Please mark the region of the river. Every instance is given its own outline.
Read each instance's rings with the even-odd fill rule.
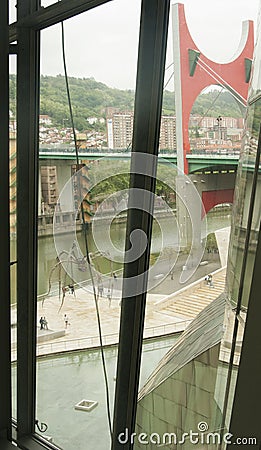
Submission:
[[[89,271],[81,270],[74,264],[67,262],[65,256],[65,266],[70,266],[72,277],[68,275],[62,269],[60,276],[58,266],[55,270],[54,268],[57,263],[57,253],[53,236],[38,238],[38,296],[45,294],[49,288],[49,280],[51,287],[51,292],[57,292],[59,277],[63,286],[69,284],[75,276],[77,282],[87,280]],[[168,249],[172,249],[176,247],[178,243],[178,228],[175,220],[169,221],[169,218],[162,217],[160,227],[154,220],[152,243],[152,264],[153,262],[153,255],[157,256],[163,246]],[[230,225],[231,217],[230,209],[226,208],[223,212],[211,213],[207,214],[207,234]],[[123,251],[125,243],[125,235],[126,223],[122,222],[118,223],[114,221],[111,225],[110,230],[110,237],[112,242],[115,247],[115,253],[117,256],[117,250]],[[122,266],[118,261],[111,262],[109,258],[96,256],[94,262],[96,267],[102,273],[107,273],[115,271]],[[103,227],[99,228],[96,234],[96,244],[98,242],[99,248],[106,250],[108,244]],[[15,265],[11,267],[11,298],[12,304],[16,302],[16,269]],[[67,234],[59,235],[59,247],[63,249],[68,249],[73,238]],[[94,254],[97,250],[97,245],[95,244],[91,229],[87,233],[89,251]],[[84,255],[84,235],[80,231],[77,235],[78,244]],[[16,259],[16,241],[12,239],[10,248],[12,261]],[[161,235],[164,234],[164,243]],[[115,258],[111,251],[112,259]]]

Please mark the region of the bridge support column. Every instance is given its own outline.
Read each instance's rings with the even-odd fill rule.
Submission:
[[[177,211],[177,221],[179,228],[180,247],[182,250],[191,249],[190,253],[195,254],[202,246],[202,241],[207,235],[207,224],[204,220],[207,213],[216,205],[224,203],[232,203],[234,190],[235,178],[235,173],[214,173],[209,174],[192,174],[188,176],[184,175],[180,175],[176,177]]]
[[[191,255],[190,264],[193,264],[193,254],[196,254],[202,246],[201,241],[201,228],[202,206],[201,198],[196,189],[192,180],[187,175],[179,175],[176,179],[177,209],[177,220],[179,228],[179,232],[180,246],[181,250],[189,249]]]

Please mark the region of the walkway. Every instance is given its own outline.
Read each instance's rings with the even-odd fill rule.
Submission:
[[[45,355],[65,351],[99,346],[97,318],[95,304],[91,293],[81,288],[76,290],[74,294],[66,294],[63,306],[61,308],[61,301],[58,296],[47,298],[43,302],[38,302],[38,324],[41,317],[46,317],[48,324],[48,330],[38,330],[37,349],[37,355]],[[223,291],[225,280],[225,269],[220,269],[213,275],[214,285],[213,289],[206,285],[204,278],[167,297],[148,293],[147,302],[144,337],[158,336],[183,331],[200,311]],[[120,304],[119,299],[112,299],[110,303],[107,298],[100,298],[99,303],[99,309],[104,345],[114,344],[118,342],[118,334],[120,319]],[[16,345],[15,328],[13,326],[13,359],[15,359],[15,349]],[[69,323],[66,328],[64,318],[65,313],[69,319]],[[16,313],[13,307],[12,315]]]

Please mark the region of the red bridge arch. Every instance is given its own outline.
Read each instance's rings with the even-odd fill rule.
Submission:
[[[202,201],[204,206],[204,210],[203,216],[209,212],[212,208],[219,204],[228,203],[233,203],[234,189],[222,189],[224,190],[210,191],[203,191],[202,194]]]
[[[187,174],[188,172],[188,164],[186,158],[186,154],[190,152],[190,147],[188,127],[191,110],[195,100],[204,88],[214,84],[224,86],[237,97],[238,101],[242,104],[246,104],[248,88],[254,45],[254,40],[253,21],[243,21],[241,40],[237,51],[237,55],[235,59],[227,63],[217,63],[212,61],[202,54],[191,37],[187,24],[183,4],[178,3],[173,6],[173,28],[174,50],[174,73],[176,117],[177,150],[178,168]]]

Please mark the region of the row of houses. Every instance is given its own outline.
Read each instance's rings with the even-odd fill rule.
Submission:
[[[231,117],[207,117],[196,115],[191,115],[189,125],[191,146],[194,150],[217,145],[228,147],[240,147],[244,125],[244,119]],[[81,145],[87,148],[114,149],[129,149],[132,145],[132,140],[134,117],[133,111],[121,111],[117,108],[108,107],[106,111],[106,131],[102,132],[93,130],[82,133]],[[59,129],[52,126],[52,119],[47,115],[39,115],[39,134],[40,144],[68,144],[73,143],[73,135],[71,127]],[[167,149],[174,152],[177,150],[176,135],[176,117],[163,115],[161,121],[159,148],[161,150]],[[93,124],[99,122],[105,124],[105,119],[92,117],[86,119],[89,124]],[[10,118],[10,131],[16,131],[16,122],[14,118]]]
[[[191,143],[196,149],[209,144],[224,145],[230,147],[240,145],[244,123],[244,118],[224,117],[211,117],[191,116],[189,125],[190,131]],[[110,108],[107,114],[107,140],[108,148],[113,149],[123,149],[130,148],[132,143],[132,138],[134,118],[134,113],[131,111],[119,111],[116,109]],[[159,146],[160,150],[166,149],[175,151],[177,150],[176,135],[176,117],[163,115],[161,121]]]

